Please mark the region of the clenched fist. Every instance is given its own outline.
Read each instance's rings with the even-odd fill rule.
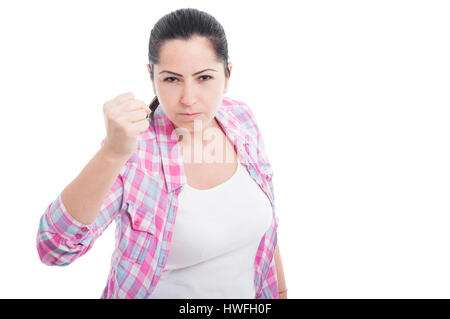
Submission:
[[[151,111],[143,101],[135,99],[133,93],[129,92],[120,95],[104,103],[103,110],[107,135],[103,147],[111,154],[118,157],[129,157],[134,153],[137,148],[137,139],[138,135],[146,131],[149,126],[149,122],[146,117]]]

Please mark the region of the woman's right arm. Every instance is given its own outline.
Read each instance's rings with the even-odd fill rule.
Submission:
[[[64,266],[69,264],[90,250],[94,242],[115,218],[122,206],[123,182],[120,171],[127,159],[111,157],[106,150],[102,147],[95,155],[77,177],[61,192],[53,203],[49,205],[45,212],[41,217],[37,237],[37,248],[40,259],[44,264]]]
[[[80,173],[57,197],[41,217],[37,238],[37,248],[41,261],[48,265],[67,265],[90,250],[95,240],[115,218],[122,208],[123,192],[122,168],[125,168],[125,164],[137,147],[137,136],[148,128],[148,123],[145,118],[147,113],[144,102],[135,100],[133,94],[129,93],[118,96],[112,100],[105,103],[104,109],[107,126],[107,137],[102,142],[102,146]]]

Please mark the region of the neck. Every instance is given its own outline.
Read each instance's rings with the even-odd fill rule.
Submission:
[[[183,134],[179,134],[178,137],[178,144],[183,147],[193,147],[194,143],[199,144],[205,146],[214,140],[214,137],[211,141],[209,136],[207,140],[206,138],[205,140],[205,132],[207,129],[211,129],[213,128],[222,131],[222,130],[216,119],[215,118],[209,123],[211,124],[207,127],[202,128],[202,131],[184,130],[183,129]],[[184,133],[184,135],[189,134],[189,136],[183,136]]]

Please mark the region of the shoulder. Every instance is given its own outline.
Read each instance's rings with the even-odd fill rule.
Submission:
[[[249,152],[253,159],[257,160],[263,172],[267,175],[272,175],[272,171],[266,151],[261,131],[260,130],[256,118],[252,109],[247,103],[231,98],[226,98],[223,103],[226,108],[225,111],[237,121],[238,126],[241,130],[241,134],[248,136],[252,142],[249,146]]]
[[[231,98],[226,96],[223,100],[223,105],[224,109],[227,113],[229,115],[239,123],[240,127],[244,128],[251,133],[256,134],[258,130],[258,127],[256,119],[251,107],[246,103],[240,100]]]

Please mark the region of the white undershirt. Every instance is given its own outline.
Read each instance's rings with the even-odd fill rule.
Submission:
[[[165,269],[150,298],[240,298],[255,298],[254,275],[254,263],[257,250],[263,235],[270,226],[272,218],[272,208],[269,200],[259,186],[249,175],[246,168],[238,162],[237,169],[232,177],[225,182],[212,188],[204,190],[197,189],[186,184],[179,196],[178,209],[172,237],[171,245]]]

